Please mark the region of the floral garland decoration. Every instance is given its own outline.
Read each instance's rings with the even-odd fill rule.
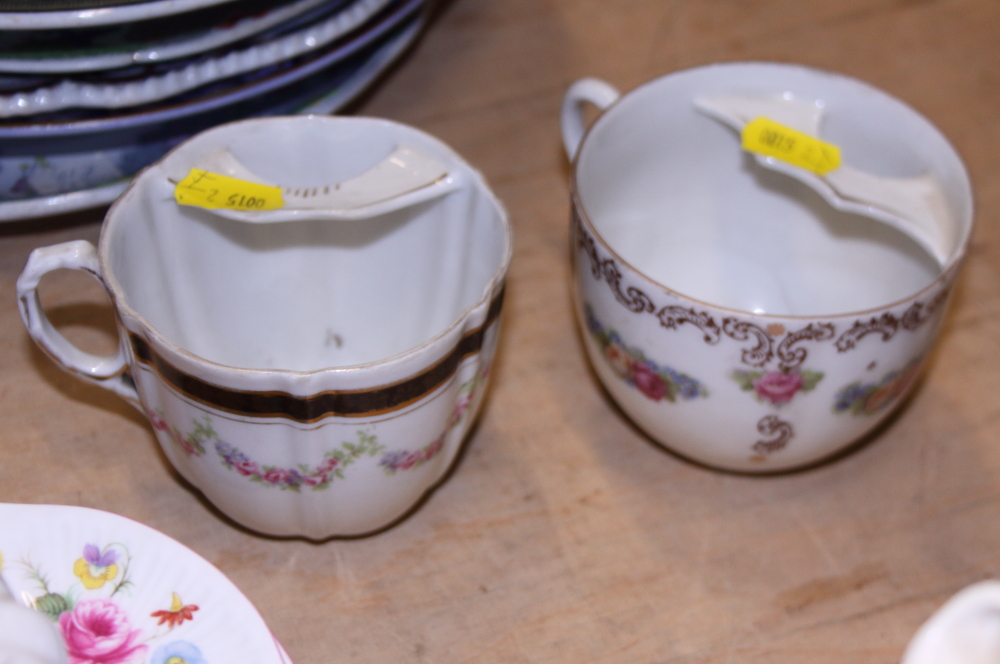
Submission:
[[[374,456],[384,449],[374,436],[360,430],[356,432],[359,439],[358,444],[343,442],[340,448],[336,448],[324,454],[323,461],[314,469],[305,464],[300,464],[295,468],[287,469],[274,466],[262,466],[232,445],[216,439],[215,449],[221,458],[224,466],[253,481],[271,487],[299,492],[303,486],[310,488],[315,491],[326,489],[334,479],[344,479],[343,469],[364,456]]]
[[[200,457],[205,454],[205,443],[218,436],[212,428],[210,418],[206,415],[203,422],[194,419],[194,429],[190,434],[184,435],[176,428],[168,424],[160,411],[147,410],[147,414],[154,429],[167,432],[175,444],[179,448],[188,456]]]
[[[615,329],[606,329],[596,317],[590,305],[585,305],[585,312],[589,331],[600,347],[606,360],[614,373],[631,386],[653,401],[664,401],[675,402],[678,398],[689,400],[708,396],[708,391],[699,381],[670,367],[662,366],[647,358],[640,349],[627,346]]]
[[[374,435],[358,429],[358,443],[344,442],[341,446],[326,453],[321,463],[314,468],[304,463],[290,469],[260,464],[234,445],[220,439],[207,414],[200,420],[193,420],[194,430],[186,435],[168,423],[161,412],[149,410],[148,415],[154,429],[168,433],[172,442],[187,456],[202,457],[210,443],[219,456],[224,467],[265,486],[299,492],[305,487],[315,490],[327,489],[334,479],[344,479],[343,469],[365,456],[375,456],[386,449]],[[387,475],[421,466],[437,456],[443,448],[446,437],[462,421],[473,401],[478,387],[486,380],[489,370],[488,364],[459,387],[457,399],[444,431],[429,444],[415,451],[399,450],[385,453],[378,463]]]
[[[867,383],[856,381],[838,390],[833,408],[834,413],[851,412],[854,416],[871,415],[885,408],[906,392],[919,375],[921,363],[919,358],[912,361],[903,368],[886,373],[879,382]]]
[[[488,366],[478,373],[459,387],[458,396],[456,403],[445,429],[438,438],[422,448],[415,451],[402,450],[390,452],[383,456],[379,463],[387,475],[392,475],[399,471],[419,467],[436,456],[443,448],[446,436],[459,424],[471,404],[477,388],[485,380],[489,370]]]

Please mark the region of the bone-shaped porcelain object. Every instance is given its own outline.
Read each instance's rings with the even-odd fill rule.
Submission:
[[[235,220],[254,223],[269,223],[302,220],[361,220],[407,208],[445,195],[461,186],[461,177],[430,156],[411,147],[399,146],[388,157],[358,176],[341,182],[315,187],[299,187],[268,182],[252,172],[224,148],[209,154],[195,164],[195,168],[253,183],[279,187],[286,205],[278,209],[263,211],[249,211],[220,208],[210,210],[215,214]]]
[[[768,156],[755,154],[756,161],[764,167],[798,179],[817,192],[834,208],[868,217],[890,225],[915,240],[942,266],[946,264],[957,246],[957,226],[952,218],[943,192],[938,182],[927,174],[910,178],[883,177],[855,169],[843,164],[822,176]],[[695,98],[694,105],[697,110],[741,132],[745,125],[757,118],[764,117],[818,139],[823,110],[821,105],[784,97],[765,98],[733,96],[735,97]]]
[[[43,614],[16,601],[5,584],[0,579],[0,664],[66,664],[67,658],[65,647],[52,622]]]

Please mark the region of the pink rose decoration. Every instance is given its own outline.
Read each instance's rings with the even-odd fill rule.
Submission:
[[[667,386],[660,376],[653,372],[650,368],[643,364],[639,363],[634,363],[632,367],[632,373],[631,377],[638,389],[646,396],[654,401],[658,401],[667,396]]]
[[[272,484],[279,485],[287,483],[290,479],[291,475],[288,470],[279,468],[273,468],[266,471],[262,474],[262,478],[267,482]]]
[[[789,402],[804,385],[803,375],[797,372],[789,373],[774,371],[765,374],[753,383],[754,390],[759,398],[769,401],[775,405]]]
[[[242,476],[249,476],[256,473],[259,473],[259,466],[248,459],[239,459],[233,465],[234,469]]]
[[[471,391],[470,393],[461,397],[457,400],[453,414],[453,420],[456,421],[460,419],[470,404],[472,400],[473,393]]]
[[[149,410],[147,412],[148,419],[149,418],[154,429],[164,431],[168,430],[169,426],[163,418],[158,415],[155,411]]]
[[[442,449],[444,442],[444,436],[439,437],[439,438],[432,442],[432,444],[425,449],[424,456],[425,460],[428,460],[432,458]]]
[[[123,664],[141,659],[145,654],[148,647],[139,643],[140,630],[132,630],[125,613],[109,600],[83,600],[75,606],[72,612],[65,612],[59,616],[59,625],[71,664]]]

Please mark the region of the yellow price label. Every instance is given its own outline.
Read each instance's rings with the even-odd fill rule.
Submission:
[[[195,206],[210,209],[226,209],[250,211],[272,210],[283,207],[284,203],[280,188],[246,181],[198,169],[191,169],[188,175],[175,186],[174,194],[177,204]]]
[[[742,146],[744,150],[774,158],[815,173],[822,176],[840,166],[840,151],[837,146],[795,130],[763,117],[759,117],[747,124],[742,131]]]

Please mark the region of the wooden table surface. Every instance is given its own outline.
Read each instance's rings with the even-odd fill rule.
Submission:
[[[416,49],[355,111],[409,123],[437,135],[482,170],[511,213],[517,241],[490,400],[455,472],[409,519],[374,537],[320,543],[262,538],[232,526],[169,468],[145,419],[117,398],[61,372],[29,341],[16,311],[14,282],[31,248],[71,239],[97,239],[103,210],[0,227],[0,501],[85,505],[127,515],[176,538],[214,563],[250,597],[297,664],[336,662],[455,664],[477,662],[832,664],[897,662],[912,632],[950,595],[973,581],[1000,575],[1000,13],[993,0],[457,0],[447,5]],[[582,354],[569,303],[567,164],[561,148],[557,111],[566,86],[581,76],[600,76],[623,90],[674,70],[712,62],[750,59],[798,62],[861,78],[915,106],[943,130],[967,162],[976,188],[978,228],[938,352],[915,398],[877,437],[850,454],[811,470],[767,478],[719,473],[679,459],[639,432],[601,391]],[[77,273],[48,277],[43,294],[51,316],[75,341],[107,353],[114,345],[110,308],[99,286]]]

